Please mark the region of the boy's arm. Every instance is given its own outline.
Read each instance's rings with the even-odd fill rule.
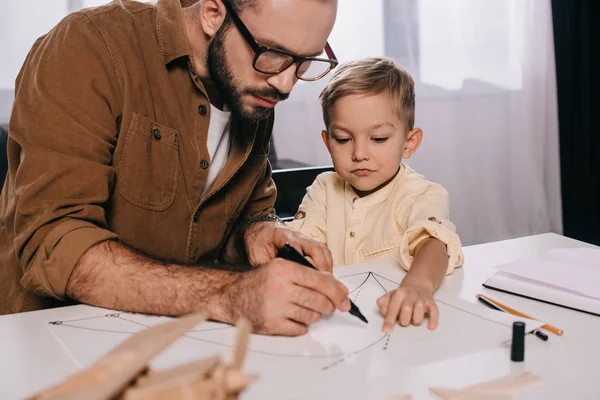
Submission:
[[[437,290],[446,274],[448,265],[448,259],[446,245],[438,239],[429,237],[423,240],[416,246],[414,259],[410,269],[400,285],[402,287],[415,287],[420,288],[432,294]]]
[[[391,332],[396,321],[403,326],[411,324],[420,325],[426,316],[429,316],[428,329],[436,329],[438,319],[438,310],[432,295],[440,285],[445,275],[451,272],[463,262],[460,240],[456,234],[454,225],[449,221],[449,204],[447,191],[438,185],[430,185],[413,199],[412,204],[406,208],[407,212],[400,212],[398,223],[406,229],[399,248],[399,263],[408,271],[399,288],[379,298],[376,303],[385,317],[383,331],[387,333]]]
[[[399,225],[404,226],[405,231],[401,241],[398,256],[401,266],[409,271],[414,267],[421,268],[422,261],[417,261],[417,255],[419,246],[424,240],[434,238],[444,245],[446,257],[446,267],[445,274],[450,274],[456,268],[463,264],[463,256],[460,239],[456,232],[456,227],[449,219],[449,198],[448,193],[441,185],[431,184],[422,192],[415,196],[407,212],[400,216]],[[429,260],[427,255],[430,250],[426,250],[425,254],[418,256]]]

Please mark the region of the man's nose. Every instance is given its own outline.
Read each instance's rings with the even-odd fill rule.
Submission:
[[[289,94],[295,84],[298,80],[295,74],[296,70],[296,64],[291,64],[287,69],[277,74],[269,76],[267,83],[278,91],[283,94]]]
[[[369,159],[368,154],[367,146],[359,141],[355,141],[355,144],[353,148],[353,154],[352,152],[353,161],[362,161],[367,160]]]

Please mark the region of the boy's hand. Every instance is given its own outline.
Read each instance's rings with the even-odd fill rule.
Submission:
[[[394,325],[398,321],[401,326],[407,326],[411,323],[414,325],[420,325],[427,314],[429,317],[428,329],[433,330],[437,327],[438,317],[438,309],[433,297],[433,290],[415,285],[403,285],[397,289],[381,297],[377,300],[377,304],[381,312],[385,318],[382,330],[386,333],[391,333]]]

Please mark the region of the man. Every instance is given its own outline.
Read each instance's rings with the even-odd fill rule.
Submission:
[[[204,0],[182,10],[178,0],[159,0],[156,6],[124,0],[117,0],[107,5],[70,15],[34,44],[17,79],[15,102],[9,128],[9,174],[1,196],[0,267],[0,314],[38,309],[68,299],[120,310],[170,315],[202,311],[213,319],[233,324],[241,315],[250,318],[257,333],[299,335],[324,314],[350,310],[347,289],[330,275],[331,257],[327,249],[284,228],[270,216],[276,194],[267,157],[275,104],[287,96],[298,79],[317,80],[337,64],[326,42],[336,15],[336,0]],[[321,272],[275,258],[276,253],[287,241],[310,257]]]

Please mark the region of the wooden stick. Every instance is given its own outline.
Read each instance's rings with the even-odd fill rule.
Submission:
[[[430,387],[429,391],[439,397],[445,400],[510,400],[510,396],[504,395],[492,394],[472,391],[468,391],[459,389],[454,389],[442,388]]]
[[[489,301],[497,306],[502,308],[509,313],[518,316],[534,320],[538,320],[538,319],[525,314],[516,310],[497,301],[492,299],[489,297],[484,295],[478,294],[477,296],[485,299]],[[562,330],[552,325],[548,324],[545,324],[541,327],[559,336],[563,334]]]
[[[235,369],[241,369],[243,362],[245,358],[248,344],[249,340],[249,336],[252,330],[252,326],[250,322],[246,319],[243,318],[238,321],[237,326],[238,331],[237,332],[236,339],[233,346],[232,355],[230,363],[230,368]]]
[[[464,389],[467,391],[473,391],[481,393],[500,394],[510,394],[516,391],[539,385],[544,381],[539,377],[528,371],[507,376],[502,378],[479,384],[470,386]]]
[[[214,356],[203,360],[192,362],[169,369],[152,372],[146,376],[139,378],[136,383],[136,387],[139,388],[159,384],[170,380],[187,376],[202,377],[212,374],[216,367],[219,365],[220,361],[218,356]]]
[[[182,378],[184,379],[177,378],[170,381],[165,381],[159,384],[153,385],[149,385],[142,387],[134,387],[127,390],[121,398],[123,400],[168,400],[172,399],[193,400],[205,400],[214,399],[218,391],[217,385],[211,380],[197,376],[190,379]]]
[[[130,383],[134,379],[147,368],[148,362],[165,348],[206,318],[198,313],[176,319],[145,329],[126,340],[116,348],[90,367],[73,375],[54,387],[41,393],[33,398],[37,400],[57,400],[76,399],[103,400],[113,398],[123,391]]]

